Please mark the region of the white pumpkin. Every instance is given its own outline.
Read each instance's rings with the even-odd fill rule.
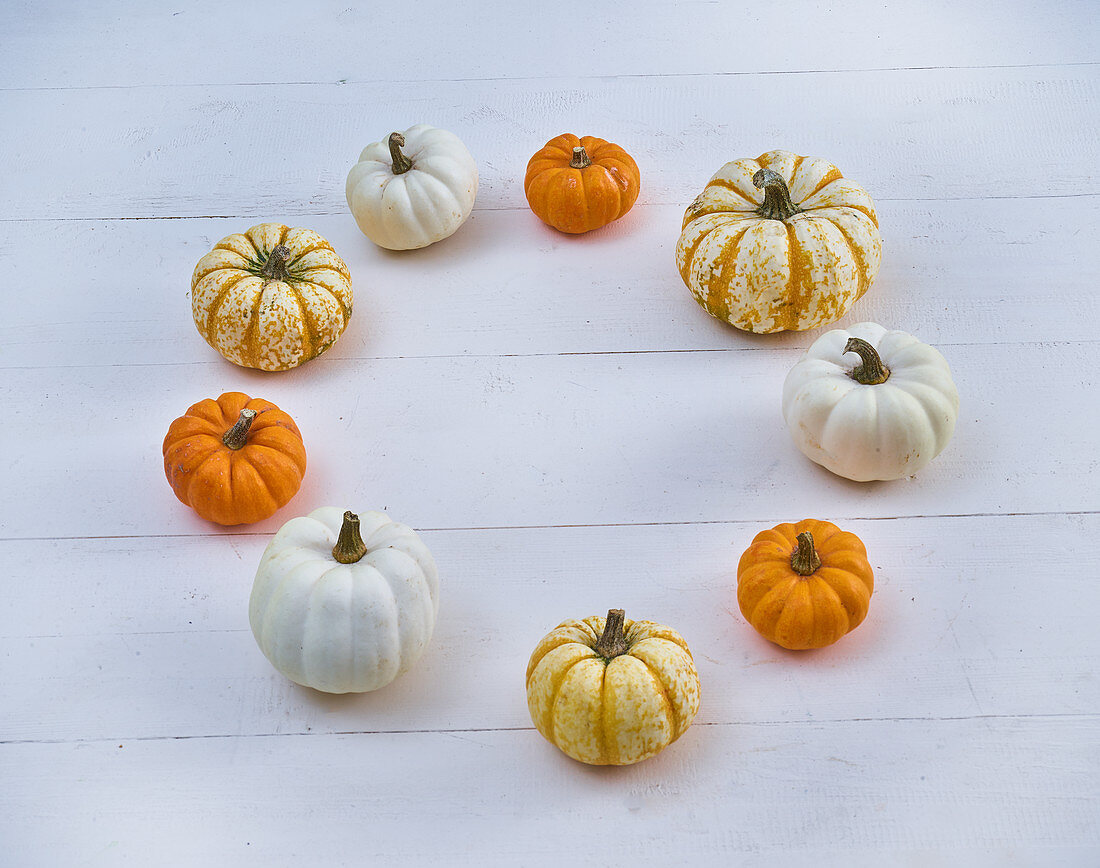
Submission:
[[[797,446],[807,457],[836,474],[855,481],[890,480],[916,474],[944,449],[954,432],[960,400],[947,362],[937,350],[903,331],[891,331],[869,322],[829,331],[815,341],[787,375],[783,388],[782,413]]]
[[[685,213],[676,253],[680,275],[700,305],[711,315],[738,328],[756,333],[812,329],[838,320],[868,290],[879,269],[882,245],[874,203],[865,190],[842,175],[836,166],[820,158],[801,156],[785,150],[771,150],[754,159],[733,160],[720,168]]]
[[[364,148],[357,163],[349,173],[346,184],[347,201],[361,231],[376,244],[387,249],[399,250],[421,248],[452,235],[471,213],[478,187],[478,170],[473,157],[459,138],[450,132],[419,123],[403,132],[393,132],[386,142],[376,142]]]
[[[255,577],[249,608],[250,625],[261,650],[278,671],[296,683],[330,693],[367,692],[383,687],[411,667],[422,655],[432,635],[438,609],[438,579],[436,566],[429,550],[410,527],[391,521],[384,512],[372,511],[359,516],[330,506],[286,522],[266,548]]]

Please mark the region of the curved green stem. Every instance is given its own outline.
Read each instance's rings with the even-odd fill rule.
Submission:
[[[236,423],[223,434],[222,441],[224,445],[233,450],[239,450],[246,445],[249,431],[257,415],[255,410],[248,408],[243,408]]]
[[[264,278],[285,281],[289,280],[289,275],[286,264],[291,254],[290,248],[280,244],[273,249],[259,272]]]
[[[798,546],[792,555],[790,563],[793,570],[801,576],[808,576],[814,573],[821,565],[821,560],[815,549],[812,534],[808,532],[802,532],[797,535]]]
[[[390,152],[392,164],[392,170],[395,175],[402,174],[409,171],[413,168],[413,162],[399,149],[406,144],[404,136],[400,132],[392,132],[388,139],[388,145]]]
[[[598,656],[608,660],[625,653],[628,649],[628,644],[624,633],[625,617],[624,609],[613,609],[608,612],[603,632],[594,647]]]
[[[849,375],[858,382],[865,385],[876,385],[884,382],[890,377],[890,370],[882,361],[878,353],[870,343],[859,338],[851,337],[847,342],[844,349],[844,353],[855,352],[861,356],[861,364],[852,370]]]
[[[335,545],[332,550],[332,554],[335,560],[342,564],[352,564],[357,562],[367,553],[367,548],[361,536],[359,517],[350,511],[346,511],[343,516],[343,522]]]
[[[764,201],[757,211],[760,216],[771,219],[785,220],[802,210],[792,202],[788,186],[781,176],[771,169],[760,169],[754,175],[752,179],[754,185],[758,188],[764,188]]]

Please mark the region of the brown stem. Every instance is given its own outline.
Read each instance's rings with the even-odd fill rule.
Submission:
[[[760,169],[754,175],[752,179],[754,185],[758,188],[764,188],[764,201],[757,211],[760,216],[771,219],[785,220],[802,210],[792,202],[787,184],[779,174],[769,169]]]
[[[236,423],[223,434],[222,441],[224,445],[233,450],[238,450],[246,445],[249,431],[257,415],[255,410],[248,408],[243,408]]]
[[[406,155],[401,152],[400,148],[406,144],[404,136],[399,132],[394,132],[390,134],[388,141],[392,164],[392,170],[395,175],[402,174],[409,171],[413,168],[413,163]]]
[[[569,164],[571,168],[580,169],[584,169],[591,165],[591,161],[587,154],[586,149],[582,146],[573,147],[573,153],[572,158]]]
[[[335,560],[342,564],[350,564],[358,562],[367,552],[367,548],[361,536],[359,517],[350,511],[345,511],[343,521],[336,544],[331,551]]]
[[[815,549],[811,532],[802,532],[797,535],[798,547],[792,555],[790,563],[793,570],[801,576],[808,576],[815,572],[821,565],[821,561]]]
[[[609,660],[626,652],[628,647],[624,631],[625,614],[623,609],[610,609],[605,622],[605,627],[594,648],[597,654],[604,659]]]
[[[844,349],[844,353],[854,352],[860,355],[862,360],[860,365],[853,369],[849,375],[858,382],[865,385],[876,385],[884,382],[890,377],[890,370],[882,361],[880,356],[871,344],[859,338],[851,337],[847,342]]]
[[[260,273],[264,278],[284,281],[289,280],[289,274],[287,270],[286,263],[291,254],[290,248],[280,244],[273,249],[269,255],[267,260],[261,269]]]

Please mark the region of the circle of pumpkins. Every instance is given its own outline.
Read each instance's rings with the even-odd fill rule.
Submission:
[[[804,331],[835,321],[870,288],[882,260],[878,222],[871,196],[825,160],[777,150],[722,165],[686,210],[675,255],[680,276],[708,314],[748,332]],[[379,512],[322,507],[285,523],[270,541],[257,568],[249,606],[249,622],[260,649],[278,671],[296,683],[330,693],[365,692],[386,686],[420,659],[430,641],[438,610],[439,577],[431,553],[413,529]],[[902,332],[864,322],[820,335],[786,375],[781,410],[796,445],[808,458],[843,478],[859,481],[898,479],[918,472],[946,447],[955,427],[959,399],[948,364],[937,350]],[[699,707],[700,681],[689,646],[676,630],[653,621],[630,621],[614,608],[606,616],[564,620],[537,643],[526,669],[527,704],[536,729],[569,756],[584,763],[626,765],[653,756],[687,731]],[[350,270],[325,238],[310,230],[266,222],[220,240],[193,270],[191,298],[196,329],[211,346],[236,365],[268,371],[285,371],[319,356],[340,339],[354,309]],[[179,500],[209,521],[231,526],[264,520],[291,501],[307,469],[305,448],[294,420],[270,401],[229,392],[197,402],[171,424],[162,447],[166,477]],[[766,639],[790,650],[832,645],[866,617],[875,580],[861,539],[824,520],[807,519],[760,531],[737,563],[737,601],[744,618]],[[477,164],[454,133],[420,124],[365,147],[347,179],[346,198],[360,230],[377,245],[394,250],[422,248],[454,234],[472,212],[478,185]],[[563,134],[549,141],[530,158],[523,187],[533,214],[564,234],[597,230],[626,214],[638,198],[641,174],[627,151],[598,137]]]

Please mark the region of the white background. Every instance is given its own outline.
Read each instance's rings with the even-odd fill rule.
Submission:
[[[7,3],[0,5],[0,368],[0,553],[6,599],[0,609],[0,864],[7,865],[918,865],[1100,865],[1100,462],[1097,458],[1100,234],[1100,81],[1095,2],[690,3],[386,3]],[[811,465],[791,444],[778,409],[783,376],[817,333],[751,337],[708,318],[681,283],[673,259],[683,210],[721,163],[778,147],[830,159],[876,198],[885,247],[878,281],[841,323],[872,319],[936,345],[951,362],[963,405],[954,442],[920,477],[887,484],[851,484]],[[247,600],[259,554],[282,521],[322,505],[386,511],[420,530],[441,566],[441,613],[432,647],[415,670],[377,694],[332,698],[289,684],[260,655],[247,624]],[[695,651],[704,697],[696,724],[664,754],[629,769],[588,768],[567,759],[531,728],[522,678],[533,645],[559,621],[612,608],[678,628]],[[314,228],[330,240],[354,274],[355,314],[343,338],[325,357],[283,375],[236,369],[209,348],[193,328],[188,295],[192,266],[220,237],[266,220]],[[176,502],[162,473],[160,444],[169,423],[192,403],[232,389],[273,400],[298,420],[311,462],[300,494],[268,522],[224,531]],[[829,519],[864,538],[877,578],[867,622],[835,646],[813,653],[787,653],[761,639],[736,611],[734,566],[760,529],[809,516]],[[361,236],[344,203],[343,180],[363,145],[420,121],[450,129],[467,142],[482,172],[476,212],[453,238],[420,252],[387,254]],[[529,155],[564,130],[616,140],[636,157],[643,179],[638,205],[619,223],[582,237],[563,237],[527,210],[521,182]]]

